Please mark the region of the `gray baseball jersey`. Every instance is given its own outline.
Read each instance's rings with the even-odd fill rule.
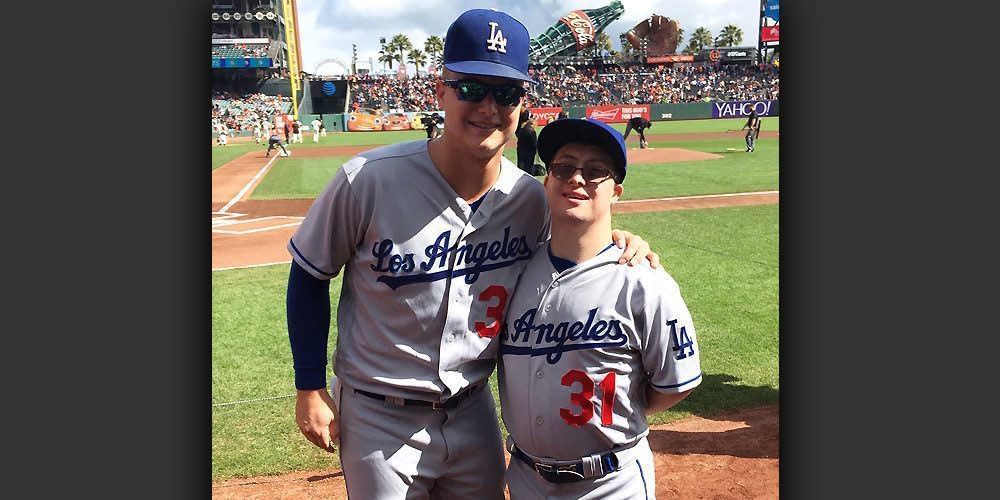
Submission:
[[[362,154],[345,163],[311,207],[287,247],[297,263],[318,279],[331,279],[344,269],[344,280],[337,313],[338,335],[334,371],[346,386],[388,396],[439,401],[490,377],[495,365],[499,331],[504,311],[518,276],[538,246],[548,235],[548,211],[541,184],[502,158],[500,175],[475,212],[450,186],[429,158],[426,141],[414,141],[379,148]]]
[[[557,460],[572,460],[633,445],[648,434],[645,391],[648,384],[664,393],[684,392],[697,386],[702,381],[698,345],[692,320],[675,281],[662,269],[655,270],[644,264],[633,267],[616,264],[623,250],[611,246],[598,255],[561,272],[555,268],[546,245],[539,248],[522,275],[511,301],[501,336],[499,380],[503,419],[516,445],[530,455]]]

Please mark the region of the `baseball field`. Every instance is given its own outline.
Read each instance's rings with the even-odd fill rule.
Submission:
[[[740,128],[746,119],[658,122],[646,133],[651,147],[640,151],[636,134],[628,138],[630,164],[622,199],[614,208],[613,226],[641,235],[660,256],[663,265],[679,284],[695,323],[705,377],[701,386],[676,407],[651,417],[650,443],[655,454],[657,493],[662,498],[776,498],[778,494],[778,198],[779,118],[764,118],[756,152],[747,154]],[[212,203],[212,460],[213,498],[346,498],[337,457],[317,449],[302,437],[295,424],[293,370],[285,320],[285,290],[290,258],[284,247],[315,197],[343,163],[354,154],[377,145],[424,138],[423,130],[398,132],[332,133],[314,145],[311,133],[303,133],[305,143],[289,145],[292,156],[263,158],[267,147],[236,138],[227,147],[212,145],[213,198]],[[331,287],[332,310],[336,311],[341,279],[337,277]],[[331,354],[338,334],[333,321],[329,342]],[[511,142],[504,155],[515,162],[515,147]],[[495,375],[490,384],[496,398]]]

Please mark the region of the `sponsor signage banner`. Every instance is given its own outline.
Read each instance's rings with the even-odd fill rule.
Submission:
[[[212,44],[269,44],[269,39],[265,38],[213,38],[211,41]]]
[[[578,51],[595,44],[595,29],[593,24],[588,15],[581,10],[575,10],[570,13],[560,18],[559,21],[566,25],[570,30],[576,41],[576,50]]]
[[[760,36],[762,42],[779,42],[779,28],[780,24],[779,7],[779,0],[766,0],[763,9]]]
[[[586,116],[592,119],[599,120],[606,123],[623,123],[634,117],[639,116],[650,119],[650,104],[644,104],[642,105],[613,105],[591,106],[586,107]]]
[[[562,111],[563,107],[538,107],[529,109],[533,118],[533,121],[536,126],[543,126],[556,119],[560,111]]]
[[[756,49],[747,47],[738,47],[734,48],[724,48],[718,49],[720,53],[722,62],[731,61],[750,61],[754,59]]]
[[[346,115],[347,124],[346,129],[351,132],[370,131],[411,130],[426,130],[421,118],[436,112],[441,118],[445,117],[445,112],[440,110],[417,112],[401,112],[383,113],[382,111],[365,108],[360,109],[350,112]],[[443,127],[443,123],[439,126]]]
[[[211,68],[268,68],[272,67],[272,58],[212,58],[211,63]]]
[[[647,57],[647,62],[653,64],[667,63],[678,62],[694,62],[694,56],[686,54],[679,54],[675,55],[656,56]]]
[[[778,42],[780,37],[779,36],[779,25],[761,27],[761,37],[762,41],[767,42]]]
[[[755,110],[759,116],[778,116],[778,100],[762,100],[760,101],[712,102],[712,118],[740,118],[749,116]]]

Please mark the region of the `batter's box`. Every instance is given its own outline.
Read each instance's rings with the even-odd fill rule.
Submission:
[[[304,217],[282,216],[268,216],[264,217],[242,220],[225,220],[217,222],[213,219],[213,233],[237,235],[243,235],[291,227],[299,226]]]

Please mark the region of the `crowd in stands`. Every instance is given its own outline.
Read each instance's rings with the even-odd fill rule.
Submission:
[[[435,76],[417,76],[405,79],[399,79],[394,76],[375,76],[367,74],[352,76],[349,81],[350,92],[352,101],[352,109],[363,108],[381,109],[385,111],[413,112],[439,109],[434,91],[435,87]]]
[[[528,105],[532,107],[544,106],[623,104],[641,104],[778,99],[779,89],[778,69],[770,65],[736,65],[672,67],[656,65],[626,67],[609,66],[599,72],[593,68],[577,69],[565,66],[550,66],[534,69],[533,75],[540,85],[533,86],[528,95]],[[399,80],[394,76],[374,76],[366,74],[351,78],[350,89],[353,109],[368,108],[397,111],[419,111],[439,109],[434,92],[434,77],[422,76]]]
[[[222,92],[214,92],[212,100],[212,118],[213,130],[217,130],[221,124],[238,136],[241,132],[251,133],[255,123],[264,120],[273,122],[273,116],[277,113],[289,113],[291,108],[291,97],[256,94],[240,96]]]
[[[552,66],[536,71],[534,75],[539,84],[529,96],[529,106],[537,106],[577,104],[596,105],[612,104],[677,103],[705,101],[729,101],[778,99],[779,89],[779,77],[777,68],[769,65],[733,65],[671,67],[663,66],[639,66],[628,68],[613,66],[600,72],[595,69],[577,71],[569,68]]]
[[[243,57],[262,58],[268,57],[269,47],[267,44],[242,44],[238,45],[211,45],[211,56],[214,58],[239,58]]]

